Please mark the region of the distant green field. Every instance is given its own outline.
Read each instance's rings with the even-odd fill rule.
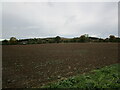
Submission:
[[[120,64],[116,64],[108,66],[107,66],[100,69],[94,70],[88,73],[79,75],[65,79],[54,83],[49,83],[48,85],[41,87],[44,88],[84,88],[88,89],[97,88],[120,88],[120,80],[119,76],[120,72],[118,72],[118,67]]]

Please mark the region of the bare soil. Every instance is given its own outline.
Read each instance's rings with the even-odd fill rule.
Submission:
[[[3,45],[2,50],[2,74],[3,72],[2,82],[3,88],[24,88],[39,87],[50,82],[55,81],[59,79],[64,79],[62,78],[68,77],[87,72],[93,69],[99,68],[108,65],[113,64],[118,62],[118,44],[116,43],[65,43],[62,43],[58,44],[43,44],[23,45]]]

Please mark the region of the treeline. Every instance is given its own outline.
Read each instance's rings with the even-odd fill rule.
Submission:
[[[10,40],[4,40],[2,41],[2,45],[18,45],[16,44],[20,45],[33,44],[38,44],[53,43],[79,43],[94,42],[120,42],[120,38],[118,37],[113,36],[115,35],[110,35],[109,38],[104,39],[96,37],[89,37],[88,34],[84,34],[86,35],[81,35],[80,37],[70,38],[72,39],[67,38],[63,38],[59,36],[58,36],[51,38],[40,38],[26,39],[19,39],[19,40],[14,37],[11,37]]]

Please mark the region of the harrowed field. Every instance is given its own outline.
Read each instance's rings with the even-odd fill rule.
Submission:
[[[2,74],[3,72],[3,78],[2,82],[3,88],[24,88],[29,87],[27,88],[36,87],[40,87],[49,83],[50,82],[54,82],[60,80],[64,80],[65,78],[77,75],[88,72],[94,69],[98,69],[104,66],[107,66],[113,64],[118,63],[118,44],[116,43],[65,43],[60,43],[56,44],[43,44],[23,45],[3,45],[2,48],[2,65],[3,69]]]

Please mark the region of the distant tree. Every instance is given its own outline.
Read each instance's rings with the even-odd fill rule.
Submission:
[[[116,39],[116,42],[120,42],[120,38],[118,36]]]
[[[2,41],[2,44],[5,45],[10,44],[7,42],[9,41],[5,39],[5,40]]]
[[[84,35],[87,39],[89,36],[88,34],[84,34]]]
[[[80,38],[80,42],[85,42],[86,38],[85,35],[81,35]]]
[[[40,44],[42,43],[42,40],[41,39],[37,39],[37,43]]]
[[[17,44],[17,39],[15,37],[11,37],[9,42],[11,43],[9,44]]]
[[[89,36],[89,34],[85,34],[85,42],[89,42],[90,41]]]
[[[48,43],[55,43],[55,42],[54,38],[50,39],[49,39]]]
[[[72,42],[77,42],[77,39],[76,38],[72,38],[71,41]]]
[[[55,38],[55,42],[59,43],[61,39],[61,37],[57,36]]]
[[[4,41],[3,39],[3,42],[7,42],[9,41],[5,39]]]
[[[79,39],[79,42],[88,42],[89,40],[88,34],[83,34],[85,35],[81,35]]]
[[[107,38],[103,40],[105,41],[103,42],[109,42],[109,38]]]
[[[110,43],[111,42],[115,42],[115,38],[116,39],[114,35],[110,35],[109,38]]]
[[[101,38],[99,38],[98,42],[105,42],[105,40]]]
[[[14,42],[18,40],[14,37],[12,37],[11,36],[10,41],[13,41]]]

